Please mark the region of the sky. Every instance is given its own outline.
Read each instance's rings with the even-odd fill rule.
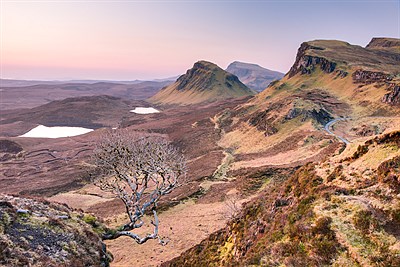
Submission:
[[[46,1],[1,0],[0,18],[0,48],[1,78],[48,80],[90,79],[113,80],[125,80],[165,78],[182,74],[198,60],[212,61],[224,69],[233,61],[239,61],[258,64],[266,68],[286,73],[294,62],[297,50],[302,42],[317,39],[333,39],[346,41],[352,44],[364,46],[374,37],[400,37],[400,0],[379,0],[375,1],[359,0],[343,1],[339,0],[243,1],[145,1],[102,0],[92,1],[59,0]]]

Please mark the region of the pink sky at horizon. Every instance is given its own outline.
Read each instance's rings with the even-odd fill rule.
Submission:
[[[269,69],[286,72],[294,61],[297,49],[301,42],[313,39],[339,39],[365,46],[373,36],[399,37],[399,4],[395,1],[387,1],[382,4],[371,3],[365,6],[346,4],[335,4],[330,1],[319,3],[312,1],[291,1],[241,2],[229,3],[221,1],[214,2],[146,1],[13,1],[1,0],[1,78],[32,79],[92,79],[127,80],[165,78],[182,74],[198,60],[207,60],[215,63],[224,68],[233,61],[240,61],[258,64]],[[303,8],[315,16],[308,18],[301,16]],[[325,19],[329,21],[330,17],[336,23],[323,25],[320,21]],[[332,14],[318,14],[323,10],[329,10]],[[361,23],[365,24],[364,28],[357,27]],[[335,18],[340,12],[340,21]]]

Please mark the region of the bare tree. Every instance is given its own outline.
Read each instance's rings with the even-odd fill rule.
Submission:
[[[164,138],[155,136],[141,136],[137,134],[132,134],[122,131],[116,131],[106,136],[99,144],[95,150],[94,155],[94,160],[96,167],[96,173],[95,184],[104,191],[111,192],[124,203],[129,220],[128,222],[116,230],[110,231],[103,235],[103,239],[114,239],[124,235],[133,238],[137,243],[142,244],[150,239],[158,239],[161,244],[165,244],[165,241],[161,239],[158,233],[159,222],[156,209],[157,203],[161,197],[169,193],[179,185],[179,180],[186,175],[186,164],[183,155]],[[151,223],[153,226],[153,232],[142,237],[130,231],[143,226],[143,218],[150,209],[154,217]]]
[[[239,214],[241,210],[241,204],[238,197],[236,196],[231,196],[226,200],[225,204],[226,212],[226,217],[228,220],[232,220],[236,218]]]

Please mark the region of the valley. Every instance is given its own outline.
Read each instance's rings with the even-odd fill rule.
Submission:
[[[112,266],[396,266],[400,261],[399,208],[400,106],[399,85],[400,40],[392,38],[374,38],[365,48],[340,41],[319,40],[304,42],[300,46],[292,67],[280,80],[273,81],[266,89],[257,94],[234,75],[209,62],[199,61],[173,83],[153,91],[147,87],[133,90],[132,85],[99,84],[83,85],[34,85],[27,87],[5,88],[5,98],[0,117],[0,193],[39,198],[50,203],[59,203],[94,217],[89,222],[95,232],[102,226],[116,227],[126,220],[124,205],[110,194],[102,191],[91,182],[92,154],[99,141],[108,131],[125,131],[165,137],[186,156],[188,173],[181,185],[170,194],[163,196],[158,204],[161,234],[170,240],[166,246],[158,245],[155,239],[141,246],[126,237],[103,241],[113,256]],[[53,138],[38,136],[23,136],[39,127],[80,127],[88,130],[78,135]],[[29,93],[25,100],[16,100],[25,92]],[[139,228],[138,233],[145,233],[149,229]],[[50,92],[56,94],[56,98],[49,97]],[[50,128],[41,128],[48,134]]]

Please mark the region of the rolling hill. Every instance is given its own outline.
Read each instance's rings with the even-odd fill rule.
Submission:
[[[318,147],[329,141],[330,135],[320,136],[324,125],[335,118],[349,118],[348,123],[341,122],[336,125],[346,125],[349,129],[345,134],[351,140],[361,136],[355,131],[364,125],[374,125],[381,132],[385,129],[390,128],[400,113],[399,100],[400,70],[399,66],[400,58],[399,50],[382,49],[377,45],[372,48],[365,48],[339,41],[317,40],[301,44],[293,66],[283,79],[270,85],[270,87],[245,104],[219,116],[220,122],[226,132],[220,143],[227,147],[234,147],[239,154],[249,154],[253,156],[269,151],[268,155],[273,147],[278,148],[277,144],[290,143],[289,150],[300,151],[297,142],[313,138],[301,145],[305,150],[298,154],[287,152],[293,157],[293,161],[286,157],[272,161],[258,159],[259,164],[291,163],[299,159],[305,159],[322,152]]]
[[[180,256],[160,266],[237,266],[400,266],[400,235],[398,226],[400,222],[399,190],[400,132],[396,131],[361,142],[345,152],[319,164],[311,163],[302,167],[285,180],[271,179],[259,197],[245,205],[241,214],[229,222],[226,227],[213,233],[199,244],[184,253]],[[384,153],[388,146],[392,148],[389,153]]]
[[[2,112],[0,116],[0,124],[2,127],[0,133],[10,137],[10,128],[12,132],[18,130],[15,123],[21,123],[26,126],[22,128],[32,128],[32,125],[39,124],[47,126],[58,126],[85,127],[95,129],[103,127],[117,127],[123,117],[131,116],[130,110],[136,107],[145,107],[149,104],[141,100],[130,100],[104,95],[97,96],[85,96],[69,98],[53,101],[49,103],[29,109],[10,110]],[[21,134],[20,131],[16,136]]]
[[[236,76],[225,71],[216,65],[212,63],[204,61],[199,61],[194,64],[193,68],[189,69],[186,73],[178,78],[176,82],[166,87],[149,99],[150,102],[158,104],[175,104],[182,105],[195,104],[205,102],[210,102],[232,98],[235,98],[254,95],[254,91],[246,87]]]
[[[316,40],[301,44],[293,66],[283,79],[270,85],[268,89],[246,103],[217,115],[214,119],[222,133],[219,144],[231,154],[228,177],[234,177],[245,184],[255,178],[264,181],[260,195],[245,205],[240,214],[232,219],[225,228],[213,233],[199,244],[161,266],[396,266],[400,265],[399,201],[400,125],[399,86],[400,62],[399,39],[387,38],[374,38],[366,48],[335,40]],[[291,167],[294,173],[287,175],[277,172]],[[329,122],[336,122],[330,127],[332,135],[324,127]]]
[[[267,88],[270,83],[276,80],[281,79],[285,74],[280,72],[270,70],[262,67],[256,64],[252,64],[235,61],[227,67],[226,71],[231,73],[235,75],[247,86],[255,91],[260,92]]]
[[[22,108],[33,108],[50,102],[56,100],[61,100],[66,98],[86,96],[90,96],[107,95],[132,100],[144,100],[154,95],[163,87],[173,83],[169,80],[164,80],[160,81],[139,81],[125,84],[114,82],[102,82],[88,83],[80,82],[72,83],[44,82],[44,84],[38,84],[35,82],[30,85],[24,81],[16,81],[13,85],[7,86],[10,83],[2,82],[1,85],[1,101],[0,110],[10,110]],[[19,87],[15,85],[19,83]],[[20,97],[22,94],[24,97]]]

